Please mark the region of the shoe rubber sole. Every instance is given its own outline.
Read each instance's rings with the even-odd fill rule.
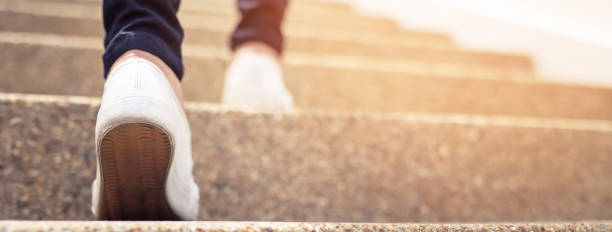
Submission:
[[[165,184],[172,158],[171,143],[168,134],[163,130],[153,125],[144,123],[130,123],[117,126],[104,135],[100,145],[100,159],[102,179],[102,198],[99,219],[106,220],[181,220],[170,207],[166,198],[165,189]]]

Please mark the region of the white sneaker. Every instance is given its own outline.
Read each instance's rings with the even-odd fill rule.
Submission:
[[[189,125],[182,107],[162,71],[153,63],[141,58],[134,58],[123,62],[109,75],[105,84],[102,104],[98,113],[95,132],[97,159],[97,174],[92,186],[92,211],[99,219],[122,220],[196,220],[198,212],[199,190],[192,176],[191,138]]]
[[[237,54],[226,73],[222,99],[222,103],[231,107],[236,107],[249,110],[279,112],[288,112],[294,110],[294,103],[291,95],[284,84],[282,70],[277,61],[269,55],[252,51],[244,51]]]

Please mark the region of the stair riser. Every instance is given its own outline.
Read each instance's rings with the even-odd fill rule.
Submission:
[[[468,79],[438,78],[367,71],[294,65],[285,65],[285,81],[291,91],[298,106],[308,108],[349,109],[358,109],[384,111],[412,111],[420,112],[481,114],[602,119],[612,119],[612,108],[603,106],[612,105],[612,93],[611,89],[528,82],[501,81],[481,79]],[[1,78],[0,91],[13,92],[100,96],[103,82],[101,75],[101,50],[93,50],[4,44],[0,47],[5,52],[0,55],[0,67],[5,78]],[[196,101],[218,102],[220,98],[227,59],[202,59],[185,57],[186,76],[183,85],[186,99]],[[31,67],[46,67],[44,69]]]
[[[537,128],[503,127],[488,125],[487,119],[480,119],[477,124],[452,123],[443,119],[438,124],[413,119],[320,115],[283,116],[234,113],[188,108],[193,140],[196,179],[201,189],[201,220],[232,220],[421,222],[597,220],[611,218],[612,172],[609,168],[612,164],[612,132]],[[24,219],[93,219],[89,210],[94,167],[93,132],[97,106],[88,104],[19,102],[8,103],[4,100],[0,105],[0,139],[3,188],[0,188],[1,218]]]
[[[380,30],[398,30],[397,24],[390,20],[382,18],[378,18],[360,15],[349,8],[343,10],[322,8],[323,6],[318,6],[314,7],[295,5],[290,4],[285,15],[285,22],[290,23],[315,23],[325,25],[359,29],[370,28]],[[186,14],[199,15],[208,15],[220,17],[234,17],[238,16],[238,10],[233,1],[221,1],[216,3],[209,3],[187,2],[183,3],[179,12]]]
[[[291,8],[306,9],[315,9],[321,11],[332,13],[343,13],[353,11],[352,7],[348,4],[345,4],[340,2],[326,1],[314,0],[302,1],[294,0],[290,0],[289,3]],[[220,6],[220,5],[226,8],[234,8],[236,0],[181,0],[180,10],[187,9],[196,10],[205,9],[209,8],[209,5]],[[62,0],[66,2],[84,3],[97,4],[101,4],[103,0]]]
[[[457,64],[476,65],[487,67],[512,70],[512,72],[499,72],[500,75],[519,78],[524,78],[532,73],[532,63],[528,57],[456,50],[457,49],[428,49],[437,45],[424,41],[412,40],[414,48],[400,48],[389,46],[374,45],[351,41],[338,41],[302,38],[288,38],[286,52],[297,52],[348,55],[397,59],[418,60],[426,62],[444,62]],[[37,16],[26,14],[19,14],[4,12],[0,12],[0,21],[9,20],[13,23],[0,25],[0,30],[6,31],[23,32],[50,33],[66,35],[88,36],[101,38],[104,34],[101,24],[98,20],[73,20],[64,18]],[[229,33],[200,29],[186,30],[185,44],[199,44],[226,47],[229,41]]]
[[[356,31],[369,30],[379,32],[385,32],[390,35],[394,32],[398,32],[399,28],[393,21],[374,18],[360,17],[356,14],[324,15],[308,12],[304,12],[296,8],[288,13],[285,27],[296,28],[308,27],[312,29],[321,28],[329,28],[327,29],[339,28],[348,29]],[[16,2],[8,0],[0,0],[0,10],[46,15],[52,15],[73,18],[98,19],[102,19],[102,13],[101,4],[95,3],[94,4],[73,2],[57,2],[42,0],[21,0]],[[200,12],[187,9],[179,11],[178,16],[183,26],[189,28],[199,28],[204,25],[208,25],[212,27],[229,30],[234,27],[238,19],[237,12],[231,13],[226,10],[219,10],[211,9],[206,12]],[[4,1],[5,7],[1,6]]]
[[[408,47],[443,48],[450,48],[455,47],[449,37],[437,34],[404,31],[382,32],[374,32],[366,34],[360,30],[353,30],[340,27],[331,27],[323,25],[290,25],[286,24],[284,31],[289,40],[296,39],[314,39],[326,41],[345,42],[354,41],[369,45]],[[82,33],[94,33],[98,35],[102,33],[102,23],[99,17],[91,17],[86,13],[74,13],[70,16],[65,13],[61,8],[53,8],[46,10],[48,12],[39,12],[29,13],[30,8],[25,8],[28,10],[4,10],[0,11],[4,18],[10,19],[10,21],[15,23],[11,25],[2,25],[4,28],[13,30],[35,32],[34,30],[47,31],[54,33],[65,33],[69,34]],[[197,34],[202,31],[207,32],[223,33],[223,42],[227,41],[227,37],[236,24],[224,19],[215,18],[208,20],[204,20],[198,17],[194,17],[190,20],[186,20],[182,21],[188,43],[191,34]],[[32,22],[35,24],[27,24],[27,22]],[[42,27],[47,24],[49,28]],[[74,26],[74,31],[70,32]]]
[[[316,232],[328,231],[387,232],[402,232],[445,231],[462,232],[485,231],[547,231],[570,232],[578,231],[585,232],[605,232],[612,231],[612,222],[606,221],[599,222],[547,223],[516,223],[494,224],[412,224],[396,223],[392,224],[372,223],[316,223],[298,222],[294,223],[280,222],[127,222],[73,221],[0,221],[0,230],[7,232],[37,231],[41,232],[70,231],[92,232],[105,231],[179,231],[206,231],[229,232],[250,232],[254,231],[283,232],[309,231]]]
[[[320,17],[333,18],[342,22],[352,22],[357,23],[367,21],[370,23],[374,22],[381,25],[389,26],[393,24],[390,20],[365,16],[359,14],[348,5],[337,7],[325,5],[318,5],[300,4],[305,1],[291,1],[285,12],[285,19],[289,21],[294,21],[325,22]],[[198,14],[230,16],[234,16],[240,14],[235,0],[207,1],[188,1],[182,0],[179,11],[181,13],[194,14]],[[76,1],[71,2],[90,6],[99,7],[102,5],[102,1],[87,3]],[[24,1],[41,1],[39,0],[21,0]]]
[[[313,17],[331,17],[347,19],[364,18],[368,17],[358,14],[349,4],[328,4],[329,2],[321,4],[317,4],[316,1],[290,1],[286,11],[286,18],[294,18],[309,19]],[[238,11],[236,1],[219,0],[209,1],[187,1],[183,0],[181,3],[180,10],[184,11],[217,14],[236,14]],[[384,19],[378,18],[369,18],[371,19],[385,21]],[[310,3],[316,3],[314,4],[308,4]]]

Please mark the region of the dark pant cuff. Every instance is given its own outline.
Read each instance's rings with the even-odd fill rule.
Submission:
[[[181,55],[179,49],[178,53],[160,38],[152,34],[145,32],[139,32],[133,31],[131,32],[121,32],[115,35],[106,48],[104,55],[103,53],[104,75],[105,79],[110,71],[110,69],[117,59],[127,51],[136,49],[145,51],[151,53],[159,58],[174,71],[177,77],[181,80],[184,74],[184,68],[183,68]]]
[[[239,0],[238,3],[242,18],[231,37],[231,48],[234,52],[237,47],[247,42],[256,41],[262,42],[270,46],[280,54],[282,54],[284,45],[284,40],[281,28],[284,16],[285,10],[288,4],[288,0]]]

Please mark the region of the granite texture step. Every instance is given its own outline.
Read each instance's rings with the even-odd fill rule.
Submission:
[[[103,222],[81,221],[0,221],[0,231],[10,232],[33,231],[80,231],[84,232],[113,231],[117,232],[128,231],[204,231],[227,232],[257,232],[261,231],[272,232],[329,232],[333,231],[358,232],[415,232],[446,231],[461,232],[518,231],[533,232],[537,231],[572,232],[603,232],[612,231],[612,223],[608,221],[594,222],[569,222],[547,223],[510,223],[488,224],[397,224],[329,223],[312,223],[264,222]]]
[[[311,6],[297,3],[299,4],[289,4],[286,13],[285,22],[290,24],[294,22],[308,22],[332,26],[364,30],[373,29],[384,31],[397,31],[399,28],[395,22],[389,19],[360,14],[349,7],[341,8],[326,8],[329,6],[321,5]],[[185,1],[181,3],[180,13],[192,15],[207,15],[221,17],[238,17],[238,11],[234,0],[215,0],[213,1]],[[93,6],[100,6],[100,3],[94,3]]]
[[[494,79],[523,79],[519,74],[523,74],[526,70],[481,65],[440,61],[434,62],[416,59],[395,59],[361,56],[309,53],[289,52],[283,56],[282,62],[287,65],[308,66],[319,68],[338,68],[350,70],[371,71],[390,73],[458,78],[471,78],[484,76]],[[95,49],[102,53],[101,37],[69,36],[41,33],[25,33],[0,31],[0,43],[13,44],[21,44],[41,46],[48,46],[52,48],[62,48]],[[229,61],[231,57],[230,50],[226,47],[187,44],[183,44],[183,57],[216,60]],[[19,54],[18,50],[14,53],[5,56],[15,56]],[[517,78],[510,77],[519,75]]]
[[[374,20],[380,20],[383,18],[375,17],[370,17],[359,12],[352,8],[349,4],[345,4],[336,2],[311,0],[307,1],[290,1],[287,10],[287,17],[305,18],[309,18],[309,14],[313,14],[310,16],[329,16],[345,18],[353,18],[355,17],[366,18]],[[182,0],[180,10],[208,13],[212,13],[235,14],[237,11],[237,7],[236,0]]]
[[[352,65],[341,57],[336,60],[331,56],[306,59],[289,55],[285,59],[285,80],[298,106],[305,108],[356,109],[383,111],[412,111],[419,112],[530,116],[537,117],[567,117],[571,118],[612,119],[612,90],[608,88],[571,85],[534,81],[516,81],[487,79],[488,76],[477,76],[473,79],[449,78],[424,75],[386,72],[368,70]],[[0,69],[4,72],[0,82],[0,91],[32,93],[100,96],[103,83],[100,58],[101,52],[97,38],[92,41],[72,40],[50,37],[43,42],[59,46],[37,46],[8,43],[0,43]],[[200,51],[194,48],[185,49],[186,76],[184,80],[184,91],[186,99],[194,101],[219,102],[224,73],[228,57],[219,57],[217,53],[205,49]],[[58,47],[63,45],[83,48]],[[97,46],[87,49],[92,43]],[[28,38],[21,38],[23,43]],[[0,40],[8,36],[0,36]],[[307,63],[314,61],[319,63]]]
[[[325,22],[300,21],[296,22],[290,21],[284,24],[284,31],[289,38],[296,37],[316,38],[329,40],[352,41],[359,41],[369,43],[402,46],[413,43],[430,44],[435,47],[449,47],[453,46],[451,39],[447,35],[402,30],[394,25],[383,27],[379,25],[372,25],[351,23],[333,24],[334,20],[327,17]],[[79,19],[101,20],[101,10],[99,4],[78,3],[67,1],[23,0],[18,1],[0,0],[0,11],[31,14],[43,16],[52,16],[73,19]],[[195,29],[203,29],[228,32],[232,31],[237,21],[237,15],[216,15],[204,14],[187,11],[180,11],[179,16],[182,25],[186,30]]]
[[[533,66],[530,58],[526,56],[509,54],[504,54],[463,50],[455,48],[433,48],[425,44],[420,44],[416,40],[413,47],[399,47],[376,45],[351,41],[339,41],[303,38],[291,38],[287,41],[286,48],[287,53],[297,52],[302,53],[342,55],[383,58],[446,64],[469,67],[485,67],[498,72],[491,74],[506,79],[531,77],[533,73]],[[0,21],[9,20],[13,23],[0,25],[0,31],[48,33],[72,36],[86,36],[102,38],[104,34],[100,21],[83,19],[75,21],[73,19],[6,12],[0,12]],[[229,37],[228,32],[211,31],[200,29],[188,30],[184,42],[188,44],[228,47]]]
[[[605,220],[612,218],[612,169],[612,121],[606,121],[414,113],[398,114],[304,111],[296,114],[278,115],[224,109],[213,105],[188,103],[186,109],[192,130],[196,180],[201,189],[200,220],[338,221],[367,222],[457,222],[591,220]],[[93,144],[94,123],[99,102],[98,98],[0,94],[0,181],[4,184],[0,191],[0,219],[71,220],[93,219],[89,209],[95,158]]]
[[[348,28],[358,30],[367,30],[372,29],[381,31],[394,32],[400,29],[397,23],[389,19],[361,15],[349,9],[345,10],[326,10],[322,7],[308,7],[296,5],[296,6],[290,4],[286,12],[285,22],[289,24],[296,23],[301,23],[305,22],[338,27]],[[218,17],[228,17],[237,19],[238,15],[237,9],[233,1],[225,1],[200,2],[202,3],[195,2],[187,3],[182,6],[179,14],[195,16],[199,16],[208,15]]]
[[[323,9],[329,11],[353,11],[352,7],[348,4],[336,1],[322,0],[308,0],[304,1],[298,0],[289,0],[292,7],[303,8],[310,8]],[[234,4],[236,0],[181,0],[181,9],[188,8],[194,8],[192,7],[201,8],[206,7],[207,4]],[[101,3],[103,0],[55,0],[58,1],[74,2],[93,3]]]

